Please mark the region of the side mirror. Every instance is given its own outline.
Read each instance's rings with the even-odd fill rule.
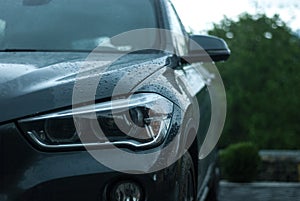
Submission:
[[[198,35],[192,35],[190,36],[189,47],[189,54],[183,58],[185,59],[192,62],[215,61],[225,61],[229,58],[230,54],[230,50],[227,45],[225,41],[222,39],[214,36]]]

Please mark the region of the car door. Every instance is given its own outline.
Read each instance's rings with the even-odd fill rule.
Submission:
[[[181,85],[185,87],[185,92],[188,94],[198,102],[198,108],[196,108],[200,115],[200,119],[197,133],[196,140],[190,148],[190,153],[192,156],[194,163],[195,169],[197,173],[197,183],[198,195],[202,194],[202,193],[206,188],[210,173],[212,170],[213,164],[215,160],[215,151],[206,157],[200,160],[199,152],[202,145],[206,136],[207,132],[209,128],[211,117],[211,102],[209,93],[207,85],[210,83],[210,79],[214,76],[205,69],[204,63],[195,63],[181,62],[180,66],[176,68],[175,73],[177,78],[177,82],[182,83]],[[166,5],[167,15],[169,23],[169,29],[175,34],[172,34],[174,51],[176,55],[180,57],[187,54],[188,50],[188,42],[189,38],[174,8],[170,2],[166,0]]]

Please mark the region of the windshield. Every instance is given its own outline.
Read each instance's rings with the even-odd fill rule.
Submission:
[[[155,43],[156,37],[152,34],[135,43],[127,44],[126,41],[118,41],[118,44],[113,44],[110,38],[124,32],[136,29],[147,28],[157,28],[157,21],[152,0],[0,0],[0,50],[38,50],[53,51],[57,50],[61,51],[70,50],[90,51],[101,44],[104,50],[111,49],[121,51],[132,51],[139,48],[139,44],[144,43],[151,44]]]

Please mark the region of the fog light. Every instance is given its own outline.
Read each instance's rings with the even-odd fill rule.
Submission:
[[[142,195],[143,193],[141,187],[137,184],[133,182],[120,182],[122,183],[118,183],[112,190],[110,195],[111,199],[111,201],[142,201]]]

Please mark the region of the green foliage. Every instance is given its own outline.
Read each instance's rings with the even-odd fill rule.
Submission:
[[[247,142],[243,142],[245,143],[240,143],[231,145],[225,149],[220,152],[221,172],[222,176],[226,179],[233,182],[249,182],[254,180],[257,176],[260,163],[260,158],[257,147],[251,143]]]
[[[229,146],[229,144],[247,140],[257,144],[259,148],[268,149],[300,149],[300,117],[299,113],[300,103],[299,99],[300,85],[300,39],[292,33],[285,23],[280,20],[279,16],[275,15],[272,19],[262,15],[252,16],[244,13],[237,22],[225,18],[219,25],[215,25],[213,30],[209,31],[209,34],[218,36],[225,39],[232,52],[230,59],[226,62],[218,64],[219,69],[225,85],[227,96],[228,106],[227,111],[228,113],[224,131],[221,140],[221,147]]]

